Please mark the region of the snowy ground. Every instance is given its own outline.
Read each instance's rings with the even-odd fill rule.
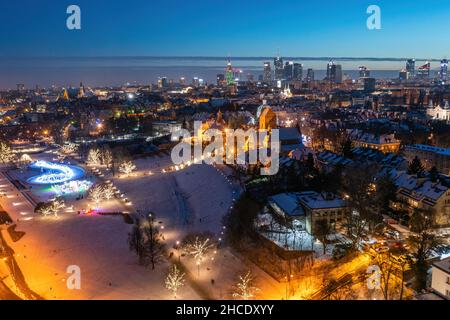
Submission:
[[[69,208],[56,217],[42,217],[33,212],[33,207],[23,194],[29,194],[35,202],[44,201],[53,196],[46,187],[33,186],[31,190],[19,192],[4,176],[0,175],[0,194],[6,194],[0,198],[1,204],[17,224],[16,230],[26,232],[25,236],[14,244],[6,231],[1,231],[17,254],[17,260],[31,289],[48,299],[172,299],[171,295],[163,286],[168,263],[158,266],[155,272],[138,265],[135,255],[128,250],[127,235],[131,227],[119,216],[78,215],[77,211],[94,206],[89,199],[75,200],[76,196],[66,197],[66,203]],[[222,235],[222,218],[230,208],[240,189],[228,179],[229,169],[225,167],[217,168],[205,165],[193,165],[177,172],[163,173],[163,169],[171,165],[170,157],[136,160],[137,169],[131,177],[112,176],[103,169],[104,180],[110,179],[134,206],[126,207],[122,201],[112,200],[101,204],[101,211],[126,211],[155,212],[163,227],[162,231],[168,248],[191,232],[206,231],[214,233],[217,241]],[[249,268],[225,249],[220,249],[209,274],[205,271],[205,279],[196,279],[208,289],[212,277],[217,279],[212,294],[215,298],[229,298],[230,287],[238,273]],[[66,281],[69,275],[66,271],[69,264],[81,267],[81,290],[67,290]],[[178,294],[179,299],[198,299],[198,295],[188,283]],[[10,176],[23,182],[37,173],[26,170],[9,172]],[[48,153],[34,155],[34,159],[54,161],[55,155]],[[197,269],[195,264],[191,269],[189,257],[183,257],[181,262],[185,262],[193,275]],[[87,176],[95,182],[100,182],[88,169]]]
[[[270,214],[266,214],[258,216],[267,224],[268,230],[260,230],[260,234],[270,241],[274,242],[277,246],[286,250],[305,251],[314,251],[314,259],[331,259],[335,244],[342,244],[349,243],[345,236],[338,232],[328,235],[327,238],[329,242],[326,247],[325,255],[323,249],[323,244],[317,239],[307,232],[302,230],[293,230],[279,224],[273,220]]]

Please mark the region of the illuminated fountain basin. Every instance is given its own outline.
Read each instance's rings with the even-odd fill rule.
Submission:
[[[27,181],[28,183],[41,185],[56,184],[67,182],[73,180],[78,179],[84,176],[85,172],[82,168],[75,166],[39,160],[29,165],[29,168],[41,170],[41,174],[30,178]]]

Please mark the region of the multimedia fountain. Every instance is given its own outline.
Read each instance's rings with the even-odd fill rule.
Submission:
[[[29,168],[33,169],[37,169],[41,171],[41,175],[33,176],[26,181],[31,184],[42,185],[51,185],[64,183],[73,180],[78,179],[84,176],[85,172],[82,168],[75,166],[39,160],[29,165]]]

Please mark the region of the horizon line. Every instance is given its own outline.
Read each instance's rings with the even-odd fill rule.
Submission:
[[[6,55],[0,55],[0,58],[5,58],[28,59],[32,58],[41,59],[47,58],[56,59],[78,59],[82,58],[87,59],[112,59],[126,58],[145,59],[151,58],[158,59],[203,59],[226,60],[230,59],[245,60],[269,60],[274,58],[277,56],[219,56],[187,55],[111,55],[75,55],[71,56],[55,55],[20,55],[16,56]],[[338,56],[279,56],[284,59],[299,60],[342,60],[357,61],[361,60],[376,61],[405,61],[409,59],[414,59],[417,61],[425,61],[440,62],[441,60],[447,58],[434,58],[390,57],[360,57]]]

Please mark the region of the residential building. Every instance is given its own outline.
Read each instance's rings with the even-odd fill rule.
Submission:
[[[428,107],[427,110],[427,116],[432,119],[434,120],[438,120],[450,122],[450,107],[448,101],[445,101],[444,107],[439,104],[436,106],[433,105],[433,101],[431,99]]]
[[[333,229],[339,224],[342,223],[348,210],[347,206],[344,200],[332,193],[320,193],[313,191],[304,191],[306,192],[285,193],[276,195],[269,198],[268,205],[273,211],[273,212],[298,228],[305,230],[310,234],[314,234],[316,223],[321,220],[327,221]]]
[[[405,158],[410,162],[417,156],[421,162],[427,170],[431,169],[432,167],[436,167],[438,171],[446,175],[450,175],[450,149],[441,148],[427,145],[416,144],[414,145],[409,145],[405,147],[404,152]]]
[[[434,292],[440,296],[444,297],[445,299],[450,300],[450,257],[439,261],[434,262],[432,265],[432,280],[431,287]]]
[[[364,133],[358,130],[353,130],[349,132],[350,139],[351,139],[356,147],[370,148],[378,150],[385,153],[397,152],[400,146],[401,141],[396,139],[393,134],[376,135],[368,133]]]

